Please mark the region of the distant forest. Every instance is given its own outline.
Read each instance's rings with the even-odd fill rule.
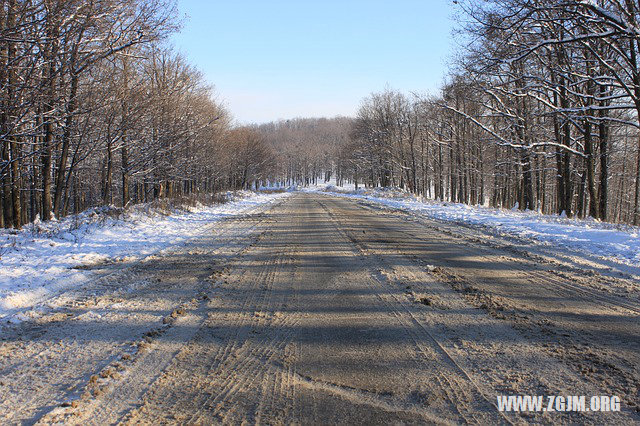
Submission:
[[[38,218],[45,221],[101,205],[123,206],[165,198],[195,197],[227,190],[250,189],[273,181],[286,185],[303,185],[334,180],[339,184],[348,182],[367,187],[394,186],[436,200],[535,210],[545,213],[640,224],[640,10],[636,1],[586,1],[464,0],[451,5],[459,18],[457,38],[460,43],[446,83],[438,94],[400,93],[389,88],[364,98],[355,117],[303,118],[239,127],[198,70],[168,46],[165,38],[179,27],[173,2],[142,0],[108,0],[89,2],[74,0],[4,0],[0,14],[0,227],[17,228]]]

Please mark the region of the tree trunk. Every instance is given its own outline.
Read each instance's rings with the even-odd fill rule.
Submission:
[[[54,212],[59,218],[62,214],[62,194],[64,193],[66,168],[70,146],[71,134],[74,116],[77,105],[78,75],[74,73],[71,78],[71,83],[70,96],[67,111],[67,116],[65,122],[65,128],[62,137],[62,147],[58,164],[56,177],[54,199]]]
[[[599,131],[600,165],[599,207],[599,211],[600,219],[607,220],[608,198],[608,184],[609,172],[608,168],[609,152],[608,144],[609,132],[608,124],[603,120],[607,115],[607,111],[603,109],[599,109],[599,116],[600,120],[598,125]],[[605,96],[608,92],[603,85],[601,88],[601,96]],[[600,107],[606,106],[604,101],[600,103]]]
[[[112,204],[111,194],[112,190],[112,151],[111,142],[109,138],[107,145],[105,160],[104,176],[103,199],[103,204],[108,205]]]
[[[129,180],[128,159],[128,155],[126,143],[126,139],[127,138],[123,137],[121,150],[122,184],[122,206],[125,207],[127,206],[130,200],[129,189]]]
[[[523,165],[522,171],[523,175],[523,201],[520,207],[523,210],[534,210],[535,208],[534,203],[532,174],[531,167],[531,161],[529,152],[523,149],[522,151],[521,158]]]
[[[43,215],[42,220],[50,220],[52,211],[52,197],[51,193],[52,173],[52,152],[54,141],[54,113],[56,93],[56,76],[55,61],[56,49],[55,44],[57,39],[57,35],[54,22],[51,22],[51,17],[48,17],[49,21],[48,24],[47,35],[50,39],[48,44],[46,57],[48,62],[45,68],[47,70],[45,82],[47,83],[44,110],[44,129],[45,133],[41,158],[42,166],[43,197],[42,202],[43,206],[42,211]]]
[[[586,183],[589,195],[589,216],[595,218],[599,218],[598,213],[598,198],[596,193],[595,176],[595,168],[593,152],[593,144],[591,134],[591,124],[588,119],[585,119],[584,126],[584,147],[586,158],[585,157],[586,175]]]
[[[13,224],[14,228],[19,229],[22,224],[21,182],[20,173],[20,164],[21,158],[20,147],[15,135],[9,136],[10,140],[11,174],[11,198],[13,214]],[[15,94],[13,89],[16,82],[14,61],[15,59],[15,42],[9,40],[7,48],[7,100],[13,107]],[[7,7],[7,26],[10,32],[15,28],[15,0],[9,0]]]
[[[2,177],[2,200],[3,220],[3,225],[8,228],[13,224],[12,206],[11,199],[11,179],[10,175],[11,171],[10,166],[10,158],[9,145],[6,140],[5,140],[1,148],[2,150],[2,171],[1,169]]]
[[[635,189],[634,200],[634,204],[633,225],[640,225],[640,135],[638,138],[638,147],[636,163]]]

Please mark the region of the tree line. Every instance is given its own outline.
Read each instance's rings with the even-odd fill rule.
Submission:
[[[271,181],[287,185],[306,185],[329,181],[334,177],[339,183],[351,178],[348,170],[341,160],[340,152],[349,140],[349,135],[352,119],[347,117],[335,117],[333,118],[297,118],[266,123],[251,127],[263,141],[274,157],[269,176]]]
[[[4,0],[0,14],[0,226],[17,228],[37,218],[46,220],[104,204],[120,205],[234,189],[248,189],[267,182],[307,185],[334,178],[338,184],[348,181],[367,186],[398,186],[425,197],[472,204],[480,204],[640,224],[640,52],[639,7],[636,2],[612,0],[458,0],[460,48],[442,90],[435,95],[405,94],[389,89],[365,97],[355,117],[296,119],[238,128],[200,72],[166,44],[166,37],[179,27],[173,2],[153,0]]]
[[[249,129],[232,129],[230,116],[199,71],[166,44],[166,37],[179,27],[174,3],[157,0],[4,0],[0,11],[0,227],[18,227],[37,218],[48,220],[102,204],[126,205],[155,199],[246,187],[254,180],[264,178],[270,156],[260,152],[260,144]]]
[[[364,99],[352,126],[349,143],[343,149],[342,161],[349,166],[349,178],[369,186],[400,186],[415,193],[442,200],[530,210],[620,222],[640,224],[640,65],[637,58],[640,53],[639,7],[637,2],[625,1],[468,0],[458,2],[461,49],[453,64],[446,84],[437,96],[407,95],[388,89]]]

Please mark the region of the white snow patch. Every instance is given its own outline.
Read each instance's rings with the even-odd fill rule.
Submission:
[[[147,205],[137,206],[125,213],[113,208],[95,208],[75,216],[43,223],[38,220],[19,231],[11,230],[0,230],[0,318],[11,316],[13,323],[26,319],[23,312],[59,293],[87,282],[94,274],[84,268],[119,262],[131,262],[139,260],[170,246],[202,234],[210,224],[224,217],[241,214],[258,205],[271,202],[291,194],[287,193],[272,193],[239,192],[226,194],[232,200],[224,204],[209,206],[200,205],[186,210],[175,210],[168,214],[152,209]]]

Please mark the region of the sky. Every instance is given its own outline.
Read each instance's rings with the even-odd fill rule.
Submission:
[[[453,45],[452,32],[452,0],[177,0],[183,24],[181,31],[172,37],[172,44],[202,72],[208,82],[215,86],[216,93],[239,124],[258,123],[297,117],[354,116],[362,99],[371,93],[380,91],[387,87],[406,92],[435,92],[444,80],[449,52]]]

